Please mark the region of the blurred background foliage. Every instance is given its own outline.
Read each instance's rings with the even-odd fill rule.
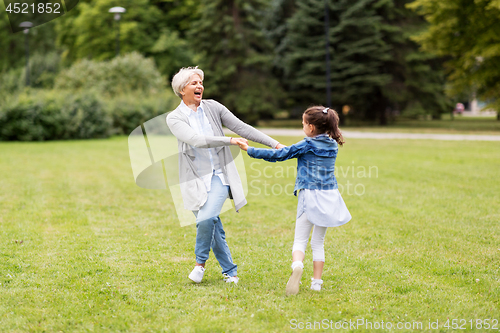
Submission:
[[[428,24],[426,29],[420,32],[414,39],[422,45],[423,50],[433,53],[446,59],[445,66],[449,84],[448,91],[450,96],[465,94],[472,92],[485,101],[489,102],[489,106],[496,110],[500,110],[500,0],[443,0],[439,1],[425,0],[416,0],[408,6],[424,17]],[[500,111],[496,118],[500,121]]]
[[[0,110],[0,137],[4,140],[37,141],[69,139],[81,139],[109,137],[111,128],[111,117],[106,113],[103,103],[96,94],[87,92],[73,94],[52,90],[29,90],[21,93],[11,100],[4,101]]]
[[[85,91],[94,90],[104,95],[104,97],[110,97],[120,94],[126,94],[132,92],[139,92],[146,95],[151,94],[155,94],[161,91],[165,90],[165,79],[157,69],[153,59],[145,58],[139,53],[135,51],[109,60],[101,61],[96,61],[84,59],[75,63],[70,67],[61,71],[57,77],[54,85],[55,89],[62,89],[76,91],[81,90]]]
[[[118,133],[127,134],[141,122],[173,109],[179,101],[171,92],[169,82],[180,67],[199,65],[205,72],[205,97],[219,100],[249,124],[275,117],[298,116],[308,104],[325,104],[325,11],[327,7],[330,20],[328,40],[330,45],[331,65],[332,106],[340,112],[345,105],[349,106],[348,118],[388,124],[395,116],[440,118],[441,114],[450,112],[456,102],[473,95],[489,102],[496,109],[500,109],[500,2],[495,0],[200,0],[81,0],[74,9],[62,17],[29,30],[29,66],[31,86],[25,87],[25,34],[11,33],[4,5],[0,3],[0,116],[1,140],[41,140],[95,136],[104,136]],[[112,126],[105,132],[98,126],[80,131],[62,131],[56,123],[65,120],[74,124],[87,121],[79,115],[92,105],[97,110],[87,118]],[[108,11],[113,5],[127,8],[120,22],[120,57],[115,57],[116,22]],[[51,130],[39,130],[50,121],[55,121]],[[38,129],[22,132],[30,121]],[[89,104],[81,102],[83,98],[89,98]]]

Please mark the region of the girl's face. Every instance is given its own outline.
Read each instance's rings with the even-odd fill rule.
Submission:
[[[315,131],[316,129],[314,125],[312,124],[307,123],[307,122],[305,119],[305,115],[303,115],[302,118],[303,130],[307,137],[314,137],[315,135]]]
[[[181,92],[182,98],[184,102],[188,105],[192,104],[199,105],[202,99],[203,91],[204,91],[203,82],[198,74],[193,74],[189,82],[186,86]]]

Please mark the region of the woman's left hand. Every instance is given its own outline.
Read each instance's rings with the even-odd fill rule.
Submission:
[[[248,147],[249,147],[247,143],[241,141],[237,143],[239,144],[238,145],[242,150],[247,151]]]
[[[237,138],[231,137],[230,143],[234,145],[239,145],[241,143],[248,145],[248,143],[247,139],[243,138]]]

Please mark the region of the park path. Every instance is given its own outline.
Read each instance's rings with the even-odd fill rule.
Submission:
[[[348,139],[352,138],[369,139],[403,139],[426,140],[462,141],[500,141],[500,135],[486,135],[464,134],[441,134],[419,133],[403,133],[371,132],[347,131],[343,130],[342,132],[344,137]],[[297,129],[270,128],[257,128],[262,132],[270,136],[297,136],[304,137],[304,131]],[[224,129],[225,134],[229,134],[232,133],[229,129]]]

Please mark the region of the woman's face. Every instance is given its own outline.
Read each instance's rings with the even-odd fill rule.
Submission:
[[[303,115],[302,118],[303,130],[306,135],[306,136],[311,137],[315,136],[314,135],[315,130],[315,126],[311,124],[307,123],[307,122],[305,119],[305,115]]]
[[[198,74],[193,74],[189,82],[181,92],[183,102],[188,105],[193,104],[199,105],[202,99],[203,91],[204,91],[203,82]]]

